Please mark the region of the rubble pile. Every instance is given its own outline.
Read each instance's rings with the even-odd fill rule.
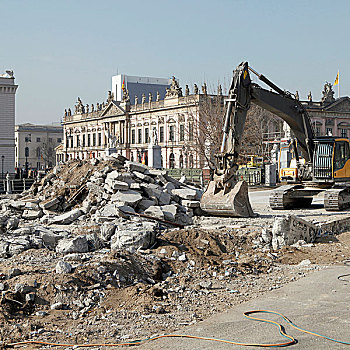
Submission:
[[[55,167],[52,172],[21,195],[10,195],[0,197],[0,342],[22,341],[26,339],[70,343],[113,343],[173,331],[189,324],[193,324],[214,314],[295,280],[320,267],[314,264],[329,263],[344,258],[350,243],[350,232],[340,237],[342,245],[335,241],[330,250],[328,245],[305,244],[316,241],[320,227],[316,224],[292,215],[280,217],[264,216],[249,218],[224,218],[201,216],[199,205],[202,191],[188,182],[172,179],[165,171],[151,169],[141,164],[128,161],[119,155],[104,160],[76,161]],[[349,220],[340,222],[342,229],[349,226]],[[327,223],[327,230],[336,223]]]
[[[0,200],[0,230],[2,234],[0,241],[0,257],[6,258],[27,249],[48,247],[62,253],[85,252],[104,247],[115,249],[126,249],[132,252],[138,249],[145,249],[153,245],[160,230],[170,226],[183,227],[192,224],[192,216],[201,214],[199,204],[202,191],[195,186],[178,181],[168,176],[166,171],[152,169],[142,164],[128,161],[120,154],[102,162],[96,159],[86,162],[75,162],[57,166],[43,179],[21,195]],[[89,237],[76,237],[71,228],[81,225],[99,228]]]

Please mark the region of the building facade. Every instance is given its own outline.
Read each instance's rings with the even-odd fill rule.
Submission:
[[[19,169],[29,169],[44,170],[53,166],[56,164],[55,148],[62,142],[63,136],[63,127],[60,125],[37,125],[26,123],[26,124],[15,125],[15,139],[16,143],[15,156],[15,166]]]
[[[64,129],[63,144],[57,148],[59,162],[75,159],[87,159],[104,156],[112,151],[123,155],[131,160],[148,164],[148,148],[151,143],[161,146],[162,168],[202,168],[208,166],[207,159],[212,159],[210,144],[214,140],[208,137],[208,130],[203,130],[203,120],[205,128],[210,129],[209,134],[218,130],[220,135],[213,143],[221,144],[221,135],[224,97],[220,86],[217,95],[208,95],[205,83],[200,93],[196,83],[191,94],[187,85],[183,94],[177,80],[173,78],[169,87],[165,87],[164,99],[156,90],[156,94],[142,90],[141,99],[136,96],[132,104],[129,91],[124,87],[121,101],[114,100],[114,94],[118,96],[118,86],[114,92],[109,92],[107,102],[99,103],[93,108],[83,104],[79,97],[72,114],[71,109],[66,110],[63,125]],[[307,101],[301,101],[309,113],[316,136],[329,135],[350,137],[350,97],[344,97],[335,99],[331,84],[327,83],[324,88],[322,101],[316,102],[312,101],[311,92]],[[256,124],[258,119],[262,125],[251,125],[247,122],[246,129],[252,131],[253,138],[260,136],[262,144],[267,142],[269,146],[266,153],[270,153],[271,148],[284,134],[282,130],[282,121],[265,114],[257,118],[252,108],[253,115],[250,120],[250,124]],[[212,110],[207,113],[202,113],[210,101],[216,100],[219,107],[216,111]],[[202,119],[205,114],[213,119],[217,118],[217,124]],[[125,80],[121,74],[117,84],[120,88]],[[269,142],[263,134],[264,132],[272,137]],[[199,148],[200,139],[204,145],[204,150]],[[248,151],[243,148],[242,153]]]
[[[0,150],[0,172],[1,170],[0,177],[4,177],[6,173],[14,174],[15,170],[15,97],[18,85],[15,85],[13,71],[6,71],[5,74],[0,75]]]
[[[308,101],[302,101],[302,103],[306,109],[311,119],[314,130],[316,136],[322,136],[329,135],[343,137],[350,137],[350,98],[346,96],[335,99],[334,96],[334,92],[330,83],[326,83],[322,92],[322,97],[321,101],[313,101],[312,96],[310,91],[308,98]]]
[[[113,100],[110,93],[105,108],[87,113],[80,99],[75,107],[75,113],[70,115],[66,110],[63,123],[64,129],[64,138],[63,147],[60,151],[60,159],[68,160],[75,159],[87,159],[97,157],[103,157],[111,148],[131,160],[142,162],[148,165],[148,148],[150,144],[156,144],[161,147],[162,167],[167,168],[192,168],[204,166],[204,161],[195,149],[196,130],[195,126],[198,122],[200,111],[201,101],[210,98],[206,93],[206,87],[200,95],[197,86],[194,87],[194,93],[190,95],[188,85],[184,95],[175,78],[172,79],[170,87],[166,89],[164,100],[158,95],[154,98],[153,93],[148,93],[148,102],[146,99],[136,100],[134,104],[131,104],[128,91],[124,90],[124,95],[121,102]]]

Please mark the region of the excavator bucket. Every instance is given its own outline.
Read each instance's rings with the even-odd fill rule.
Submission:
[[[211,215],[216,216],[248,217],[254,217],[255,215],[251,207],[248,195],[248,184],[244,181],[238,181],[228,190],[230,191],[222,189],[218,191],[216,181],[210,181],[206,190],[201,199],[200,206],[202,210]]]

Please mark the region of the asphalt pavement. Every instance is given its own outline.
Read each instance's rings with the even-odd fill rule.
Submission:
[[[340,275],[350,273],[350,266],[336,266],[314,272],[299,280],[288,284],[279,289],[271,291],[260,297],[241,304],[223,313],[214,316],[206,320],[185,328],[175,333],[217,338],[242,342],[267,343],[278,343],[287,341],[279,333],[277,328],[268,324],[245,319],[242,312],[261,309],[277,311],[285,315],[299,327],[337,339],[350,342],[350,282],[341,281],[336,277]],[[231,349],[243,349],[247,347],[194,339],[176,338],[166,338],[143,344],[139,349],[166,350],[191,349],[199,350],[204,349],[226,350]],[[293,349],[341,349],[350,348],[350,346],[339,344],[307,334],[295,330],[275,315],[268,315],[260,314],[256,317],[268,318],[277,321],[281,321],[285,328],[287,333],[296,338],[298,343],[287,347]],[[248,349],[262,349],[259,347],[253,346]]]

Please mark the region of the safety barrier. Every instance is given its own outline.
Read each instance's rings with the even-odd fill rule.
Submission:
[[[169,175],[175,179],[179,180],[182,176],[185,176],[187,180],[197,184],[202,184],[203,182],[203,178],[202,169],[194,168],[186,168],[180,169],[166,169]]]
[[[264,172],[262,168],[250,168],[246,167],[248,168],[240,168],[237,173],[240,180],[242,180],[246,181],[249,185],[258,185],[264,183]]]
[[[0,194],[11,193],[20,193],[30,188],[34,182],[34,179],[4,179],[0,180]]]

